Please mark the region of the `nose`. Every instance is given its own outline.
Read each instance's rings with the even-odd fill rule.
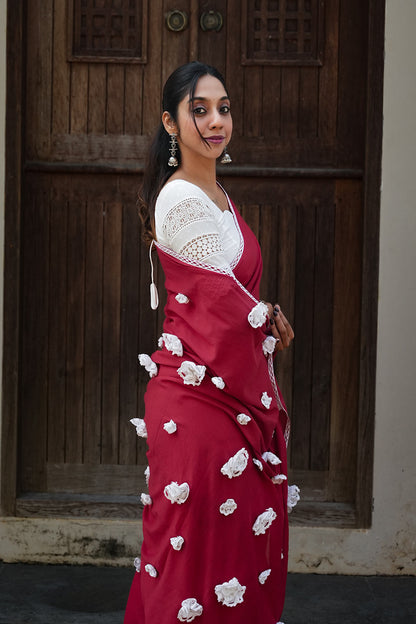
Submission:
[[[214,128],[221,127],[223,125],[221,116],[218,110],[214,110],[211,116],[210,122],[209,124],[210,128]]]

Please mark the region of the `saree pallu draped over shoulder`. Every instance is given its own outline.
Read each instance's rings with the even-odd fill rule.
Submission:
[[[232,273],[187,260],[158,244],[158,254],[164,270],[167,295],[163,333],[159,341],[160,350],[142,361],[151,376],[145,396],[145,420],[133,419],[138,435],[148,436],[148,493],[143,494],[143,543],[126,610],[124,624],[169,624],[194,621],[209,624],[278,624],[283,608],[287,569],[288,545],[287,501],[288,497],[286,447],[289,428],[286,410],[273,373],[274,340],[267,328],[267,307],[257,299],[262,268],[260,250],[256,237],[233,208],[241,236],[241,249]]]

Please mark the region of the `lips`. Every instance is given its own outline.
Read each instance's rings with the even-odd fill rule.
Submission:
[[[220,135],[216,135],[216,136],[205,137],[205,140],[211,143],[215,144],[219,144],[223,142],[225,138],[225,137]]]

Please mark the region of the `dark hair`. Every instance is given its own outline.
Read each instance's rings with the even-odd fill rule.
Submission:
[[[168,166],[170,139],[169,133],[165,129],[161,121],[152,141],[149,151],[141,188],[138,197],[139,214],[143,224],[143,239],[149,243],[155,238],[155,228],[154,221],[155,205],[158,194],[163,186],[176,169]],[[166,81],[163,92],[162,105],[162,112],[167,111],[175,122],[177,121],[177,113],[179,104],[188,93],[192,100],[199,79],[206,75],[210,75],[218,79],[227,91],[224,79],[217,69],[209,65],[197,61],[193,61],[177,68]],[[180,165],[180,155],[179,150],[176,156]]]

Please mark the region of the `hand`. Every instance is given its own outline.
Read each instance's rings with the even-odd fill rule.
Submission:
[[[281,310],[278,304],[273,305],[267,302],[269,313],[270,325],[272,334],[277,340],[275,348],[275,352],[282,351],[289,346],[294,337],[294,333],[292,328],[285,316]]]

